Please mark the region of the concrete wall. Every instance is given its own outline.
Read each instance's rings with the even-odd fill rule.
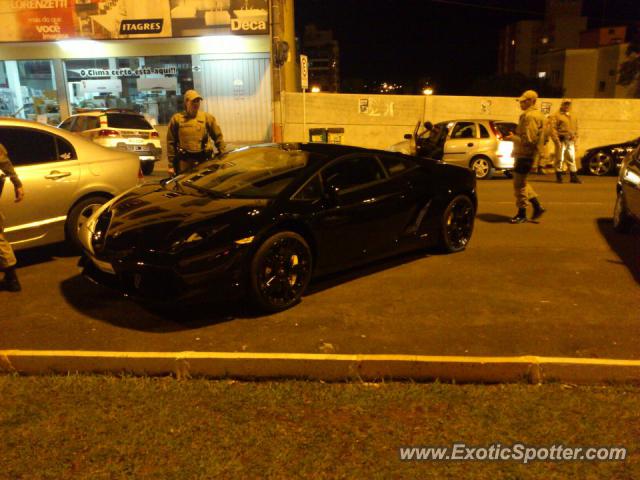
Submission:
[[[416,123],[428,120],[435,122],[454,119],[475,118],[507,120],[517,122],[520,113],[519,106],[513,97],[406,96],[355,94],[310,94],[306,93],[306,129],[315,128],[345,128],[341,143],[345,144],[384,149],[402,140],[404,134],[412,132]],[[629,140],[640,136],[640,99],[574,99],[573,111],[579,120],[579,133],[578,154],[593,146]],[[283,116],[284,120],[284,142],[309,141],[309,136],[303,132],[303,93],[287,93],[284,98]],[[538,99],[538,107],[549,106],[551,112],[558,111],[561,99]]]

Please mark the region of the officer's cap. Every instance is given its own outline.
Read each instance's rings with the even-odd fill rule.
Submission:
[[[518,101],[521,102],[527,100],[537,100],[538,96],[537,92],[533,90],[526,90],[518,99]]]
[[[191,89],[191,90],[186,91],[184,95],[184,100],[185,104],[194,100],[198,99],[202,100],[204,98],[195,90]]]

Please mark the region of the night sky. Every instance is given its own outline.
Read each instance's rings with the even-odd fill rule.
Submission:
[[[340,67],[342,80],[355,77],[371,80],[406,82],[420,78],[429,78],[441,94],[459,94],[464,92],[468,84],[478,78],[496,74],[499,31],[502,27],[520,20],[542,20],[544,15],[544,0],[358,0],[295,0],[296,33],[301,37],[305,26],[312,23],[323,29],[332,29],[340,47]],[[615,24],[634,18],[640,22],[640,0],[583,0],[583,14],[590,17],[590,27]]]

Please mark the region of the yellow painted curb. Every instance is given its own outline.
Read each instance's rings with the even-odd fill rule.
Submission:
[[[84,373],[108,372],[117,373],[124,372],[143,375],[175,375],[181,378],[193,376],[248,378],[303,378],[334,381],[359,379],[364,380],[401,379],[454,381],[459,382],[502,382],[525,381],[536,383],[555,381],[575,383],[640,383],[640,360],[533,356],[492,357],[486,356],[436,356],[414,355],[278,353],[238,352],[200,352],[196,351],[166,352],[92,351],[60,350],[0,350],[0,371],[30,374],[79,372]]]

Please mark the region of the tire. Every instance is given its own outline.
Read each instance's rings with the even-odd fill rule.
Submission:
[[[249,293],[252,301],[256,307],[263,311],[272,313],[287,309],[299,302],[310,281],[312,268],[312,255],[308,244],[303,237],[294,232],[284,231],[275,234],[266,239],[257,250],[252,258],[250,266]]]
[[[591,156],[587,161],[586,166],[586,171],[590,174],[596,176],[602,176],[610,174],[614,170],[615,166],[615,161],[611,154],[605,151],[598,151]]]
[[[470,240],[473,230],[475,215],[474,207],[470,198],[465,195],[458,195],[450,201],[442,214],[440,224],[440,237],[439,245],[442,250],[447,253],[452,253],[464,250]]]
[[[613,214],[613,226],[615,231],[621,233],[629,233],[633,225],[633,220],[628,213],[626,207],[623,195],[619,192],[617,196]]]
[[[143,175],[147,176],[151,174],[153,171],[155,166],[155,162],[151,161],[147,161],[149,162],[141,162],[141,168]]]
[[[482,157],[476,157],[471,160],[470,167],[475,173],[477,179],[491,179],[495,173],[495,169],[490,159],[480,156]]]
[[[78,237],[78,233],[81,227],[88,218],[101,206],[110,199],[103,195],[92,195],[81,200],[74,205],[68,213],[65,225],[65,232],[66,240],[73,252],[77,253],[81,252],[82,247]]]

